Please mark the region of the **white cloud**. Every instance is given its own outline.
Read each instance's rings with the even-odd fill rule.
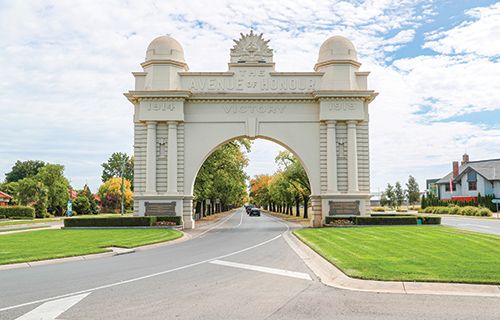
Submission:
[[[397,50],[414,39],[419,26],[435,15],[431,1],[312,1],[248,2],[217,0],[207,5],[204,1],[132,2],[110,1],[61,2],[29,1],[2,2],[0,10],[0,67],[3,75],[0,79],[0,173],[7,172],[17,159],[40,159],[64,164],[75,186],[80,188],[87,180],[94,188],[99,184],[100,166],[114,151],[132,152],[132,107],[121,94],[134,86],[130,71],[139,71],[148,43],[159,34],[171,34],[183,44],[190,71],[226,70],[233,38],[253,27],[258,32],[263,32],[274,50],[277,69],[281,71],[310,71],[316,62],[318,49],[322,42],[331,35],[340,34],[352,39],[358,50],[364,70],[371,70],[370,85],[381,94],[373,103],[371,111],[372,184],[374,189],[413,173],[421,179],[439,174],[436,170],[467,148],[473,158],[489,157],[500,149],[494,138],[498,132],[466,123],[427,123],[425,116],[414,115],[422,103],[431,103],[433,117],[440,119],[473,111],[492,109],[499,106],[498,93],[493,92],[499,64],[485,58],[451,57],[444,55],[396,60],[394,65],[385,65],[386,54]],[[455,39],[457,32],[452,29],[435,34],[431,40],[433,49],[447,54],[447,46],[458,52],[487,54],[485,47],[491,43],[491,37],[477,37],[465,47]],[[274,168],[275,147],[266,142],[255,142],[248,171],[251,175]],[[476,21],[458,26],[456,30],[485,29],[495,24],[491,13],[498,7],[470,10]]]
[[[498,33],[500,29],[500,2],[487,7],[475,8],[467,11],[466,14],[470,20],[465,21],[458,26],[449,30],[430,33],[427,38],[432,41],[425,43],[424,48],[429,48],[437,52],[445,54],[464,54],[471,53],[484,56],[496,56],[500,55],[500,43]]]

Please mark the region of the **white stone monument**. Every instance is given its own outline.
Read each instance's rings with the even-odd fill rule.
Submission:
[[[134,180],[134,215],[182,215],[185,228],[193,228],[193,188],[197,173],[203,163],[216,148],[229,141],[240,137],[268,139],[282,145],[296,155],[306,170],[311,184],[311,226],[322,226],[325,215],[368,214],[370,197],[368,104],[378,95],[367,87],[368,72],[360,72],[355,48],[349,40],[340,36],[333,36],[323,43],[313,72],[276,72],[272,50],[262,36],[251,32],[239,38],[231,50],[228,72],[189,72],[181,44],[169,36],[162,36],[153,40],[146,50],[146,61],[141,64],[143,72],[134,72],[135,89],[125,94],[134,107],[134,153],[135,157]]]

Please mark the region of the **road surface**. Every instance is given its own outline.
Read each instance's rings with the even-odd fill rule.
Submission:
[[[475,218],[463,217],[448,217],[442,216],[442,225],[450,226],[454,227],[478,232],[495,234],[500,235],[500,219]]]
[[[193,239],[172,245],[121,256],[19,269],[0,271],[0,319],[39,319],[43,313],[50,319],[371,319],[500,319],[500,302],[499,298],[382,294],[351,291],[327,287],[321,283],[287,244],[281,235],[290,227],[273,217],[248,217],[242,209],[206,229],[193,230]]]

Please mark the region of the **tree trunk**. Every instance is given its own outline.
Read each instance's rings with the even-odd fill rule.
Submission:
[[[299,197],[295,197],[296,213],[296,217],[300,217],[300,199]]]
[[[304,208],[304,218],[307,219],[308,219],[308,205],[309,197],[307,196],[303,196]]]
[[[203,199],[202,204],[202,217],[206,217],[206,199]]]

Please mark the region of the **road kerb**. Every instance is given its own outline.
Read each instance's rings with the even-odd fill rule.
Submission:
[[[447,283],[421,282],[385,281],[367,280],[355,279],[348,276],[305,244],[290,232],[286,232],[283,237],[288,244],[317,276],[326,285],[337,288],[358,291],[385,293],[412,294],[441,295],[469,296],[500,297],[500,286],[494,285],[486,285]]]

